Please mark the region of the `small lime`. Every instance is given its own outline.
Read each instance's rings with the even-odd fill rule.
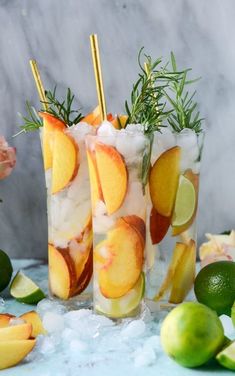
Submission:
[[[161,333],[161,342],[164,350],[170,357],[183,366],[188,367],[196,367],[204,364],[217,354],[223,345],[224,341],[224,331],[220,320],[214,311],[202,304],[195,302],[187,302],[179,305],[169,313],[162,324]]]
[[[29,278],[26,276],[20,271],[19,271],[14,278],[11,284],[10,291],[11,295],[17,300],[24,303],[31,304],[36,304],[45,297],[45,295],[41,289]]]
[[[218,315],[226,314],[230,316],[231,314],[231,309],[235,300],[235,262],[227,261],[217,261],[219,262],[212,263],[204,267],[198,274],[195,280],[194,288],[196,297],[198,301],[206,305],[217,312]]]
[[[12,275],[13,270],[12,265],[10,259],[6,253],[4,251],[0,250],[0,292],[4,290],[8,285],[10,282]]]

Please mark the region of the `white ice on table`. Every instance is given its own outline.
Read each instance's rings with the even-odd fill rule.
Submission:
[[[50,333],[60,332],[63,331],[64,327],[64,320],[63,316],[58,313],[54,312],[46,312],[43,317],[43,325],[47,332]]]
[[[222,315],[221,317],[220,315],[220,319],[222,323],[224,330],[224,334],[230,338],[235,338],[235,329],[233,324],[232,321],[231,317],[230,317],[226,315]]]
[[[145,324],[143,320],[139,319],[140,320],[134,320],[129,323],[121,332],[121,336],[126,339],[128,339],[138,337],[144,333],[146,325]]]

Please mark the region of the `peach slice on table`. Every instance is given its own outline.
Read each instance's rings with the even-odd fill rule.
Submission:
[[[168,268],[167,273],[157,294],[154,298],[155,301],[158,301],[163,298],[167,291],[171,288],[176,270],[181,259],[187,250],[187,244],[177,242],[174,249],[170,263]]]
[[[31,352],[34,347],[36,343],[36,339],[29,339],[25,340],[11,340],[1,341],[0,344],[0,370],[5,369],[14,366],[22,361],[26,356],[29,352]]]
[[[2,313],[4,314],[0,314],[0,328],[7,327],[9,324],[11,319],[14,318],[15,318],[15,316],[11,314],[7,313]]]
[[[196,271],[196,246],[195,241],[191,239],[180,259],[175,271],[172,283],[172,287],[169,302],[177,304],[182,302],[185,298],[191,289],[193,285],[195,277]]]
[[[128,177],[127,173],[127,169],[124,161],[122,157],[118,151],[114,147],[110,146],[100,143],[96,143],[95,147],[97,166],[101,187],[108,214],[111,215],[119,209],[122,204],[126,194],[127,190]]]
[[[78,169],[78,148],[75,144],[71,137],[64,133],[65,132],[60,132],[56,131],[54,135],[53,157],[52,174],[52,194],[55,194],[63,189],[72,181],[76,174]]]
[[[172,229],[172,236],[176,236],[181,234],[184,232],[192,225],[195,218],[197,212],[198,200],[199,180],[199,174],[195,174],[191,169],[189,169],[185,171],[184,176],[185,177],[193,184],[195,191],[196,198],[196,202],[194,210],[194,212],[191,218],[188,222],[181,226],[173,226]]]
[[[150,232],[152,243],[152,244],[156,244],[160,243],[165,236],[169,228],[171,222],[171,218],[163,216],[157,212],[155,208],[153,207],[150,214]]]
[[[105,255],[101,254],[100,260],[100,267],[98,271],[98,280],[101,293],[107,298],[118,298],[125,295],[136,283],[142,271],[143,259],[143,243],[137,231],[130,225],[124,222],[118,225],[108,233],[107,240],[103,241],[95,250],[95,256],[97,261],[97,254],[104,250],[108,253]]]
[[[24,324],[14,325],[9,325],[6,327],[0,328],[0,343],[1,341],[20,340],[25,340],[31,337],[32,331],[32,325],[29,323],[22,323]]]
[[[173,209],[177,191],[180,172],[180,161],[181,151],[180,147],[176,146],[161,154],[159,158],[155,162],[150,172],[149,179],[150,196],[154,207],[158,213],[165,217],[170,217]]]
[[[117,221],[117,225],[122,223],[123,221],[131,226],[137,233],[140,237],[140,239],[142,242],[143,249],[145,247],[146,235],[146,227],[145,223],[143,219],[136,215],[129,215],[127,216],[122,217]]]
[[[32,334],[31,334],[34,338],[41,334],[45,334],[47,333],[43,326],[42,322],[40,317],[36,311],[30,311],[21,315],[20,318],[24,320],[27,324],[28,323],[32,325]]]
[[[52,167],[53,155],[52,147],[53,141],[53,132],[56,131],[62,131],[66,129],[66,126],[64,122],[58,119],[52,115],[46,112],[39,112],[39,116],[43,118],[43,128],[42,133],[43,131],[42,143],[43,155],[44,165],[44,169],[46,170]]]
[[[67,249],[56,249],[53,245],[49,244],[48,255],[49,279],[49,283],[52,294],[60,298],[65,300],[72,296],[75,288],[76,288],[77,278],[74,263]]]
[[[103,199],[101,187],[99,179],[96,161],[95,157],[95,153],[94,153],[89,150],[87,150],[87,154],[89,173],[90,179],[91,199],[93,208],[95,208],[98,201],[102,200]]]

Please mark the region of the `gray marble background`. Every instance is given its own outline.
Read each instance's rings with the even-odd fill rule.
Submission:
[[[202,76],[202,80],[197,84],[198,97],[202,114],[206,119],[207,133],[203,158],[199,214],[199,242],[206,231],[217,232],[235,227],[235,43],[235,0],[39,0],[0,0],[0,130],[17,149],[17,167],[9,179],[0,182],[0,196],[4,201],[0,208],[0,247],[8,252],[11,256],[24,257],[41,257],[47,255],[47,245],[46,199],[40,147],[38,133],[33,133],[10,139],[17,132],[20,121],[18,112],[25,114],[25,99],[30,99],[34,105],[38,107],[38,99],[28,62],[31,57],[37,59],[45,85],[51,89],[56,83],[62,90],[69,86],[79,97],[80,104],[85,112],[96,105],[96,95],[89,43],[89,34],[96,32],[99,37],[106,95],[109,111],[122,112],[124,100],[128,97],[132,84],[136,78],[137,69],[136,56],[141,46],[145,46],[146,52],[155,56],[169,56],[170,50],[174,51],[181,67],[192,66],[195,76]]]

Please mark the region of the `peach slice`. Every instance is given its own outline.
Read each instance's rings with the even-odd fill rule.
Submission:
[[[187,249],[187,245],[183,243],[177,242],[174,249],[170,263],[164,280],[157,294],[154,299],[156,301],[160,300],[170,288],[172,284],[176,269],[181,259],[185,253]]]
[[[20,318],[26,321],[26,323],[28,323],[32,325],[32,334],[31,334],[34,338],[41,334],[45,334],[47,333],[43,326],[42,322],[40,317],[36,311],[30,311],[21,315]]]
[[[91,246],[91,248],[88,257],[88,258],[85,264],[82,272],[77,282],[77,285],[74,295],[77,295],[84,291],[88,285],[91,279],[93,272],[93,250]]]
[[[48,255],[49,277],[49,281],[51,292],[56,296],[60,298],[65,300],[72,296],[73,292],[76,287],[77,278],[76,277],[76,272],[73,261],[70,256],[68,250],[61,249],[57,249],[53,246],[49,244]]]
[[[121,223],[123,221],[131,226],[137,233],[140,237],[140,239],[142,243],[143,248],[145,247],[146,233],[146,226],[144,220],[136,215],[131,215],[122,217],[117,221],[117,225]]]
[[[125,128],[128,118],[128,116],[126,115],[117,115],[119,116],[115,116],[110,122],[113,124],[114,128],[118,129]]]
[[[76,174],[78,167],[78,156],[77,158],[78,151],[77,147],[72,139],[67,135],[65,133],[56,131],[54,138],[53,156],[52,177],[52,195],[60,191],[64,188],[69,184]]]
[[[23,360],[29,352],[31,352],[34,347],[36,343],[36,339],[32,339],[28,340],[9,340],[0,342],[0,370],[14,366]]]
[[[191,239],[184,252],[176,268],[172,283],[172,287],[169,302],[177,304],[182,302],[185,298],[192,287],[194,282],[196,270],[196,248],[195,241]]]
[[[98,272],[98,279],[101,292],[106,298],[118,298],[124,295],[134,286],[138,279],[142,270],[143,260],[143,245],[139,235],[133,227],[123,221],[124,222],[118,225],[108,233],[108,237],[106,241],[102,242],[102,246],[107,248],[108,258],[103,257],[103,262]],[[95,249],[95,254],[99,253],[99,250]]]
[[[0,343],[1,341],[20,340],[25,340],[29,338],[31,336],[32,332],[32,325],[29,323],[23,323],[25,324],[15,325],[10,325],[6,327],[2,328],[0,328]]]
[[[52,167],[53,153],[52,154],[53,133],[55,131],[62,131],[67,128],[66,127],[65,123],[52,115],[48,113],[44,112],[39,112],[39,116],[43,118],[43,132],[42,147],[43,151],[44,169],[46,170]]]
[[[8,326],[11,319],[12,318],[16,317],[15,316],[8,313],[3,313],[5,314],[0,314],[0,328],[6,327]]]
[[[102,121],[100,113],[100,109],[99,104],[93,111],[84,117],[81,121],[94,126],[100,125]],[[107,120],[111,122],[114,119],[111,113],[107,114]]]
[[[87,154],[89,173],[90,179],[91,199],[93,208],[95,208],[98,201],[103,199],[102,194],[101,185],[100,185],[98,173],[97,166],[95,158],[95,154],[89,150],[87,150]]]
[[[160,243],[165,236],[169,228],[171,222],[171,218],[163,216],[157,212],[155,208],[153,207],[151,211],[150,218],[150,232],[152,243],[152,244],[156,244]]]
[[[180,147],[176,146],[161,154],[159,158],[155,162],[150,172],[149,180],[150,194],[152,202],[154,207],[158,213],[165,217],[170,217],[173,209],[177,191],[180,172],[180,161],[181,151]]]
[[[181,226],[173,226],[172,229],[172,236],[176,236],[184,232],[192,225],[195,218],[197,212],[198,200],[199,180],[199,176],[198,174],[194,174],[192,170],[190,169],[189,169],[185,171],[184,175],[193,185],[195,190],[196,198],[196,202],[194,212],[191,218],[188,222]]]
[[[122,157],[114,147],[106,145],[101,143],[97,143],[95,147],[97,165],[99,177],[101,185],[102,191],[108,214],[111,215],[119,209],[122,204],[126,194],[127,190],[127,183],[128,179],[126,166]]]

